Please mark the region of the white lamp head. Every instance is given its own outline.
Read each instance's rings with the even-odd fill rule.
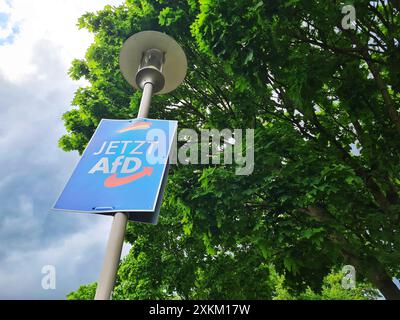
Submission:
[[[143,31],[131,36],[124,44],[120,54],[120,68],[124,77],[134,88],[142,90],[146,82],[151,82],[153,85],[154,93],[158,94],[162,94],[170,92],[176,89],[183,81],[186,75],[187,69],[187,59],[183,50],[177,42],[172,38],[164,33],[153,31]]]

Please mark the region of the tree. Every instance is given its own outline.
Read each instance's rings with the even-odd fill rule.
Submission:
[[[140,93],[133,94],[119,72],[118,54],[124,40],[136,32],[151,29],[168,33],[181,43],[189,58],[189,72],[184,84],[171,94],[155,97],[150,118],[178,119],[181,128],[249,128],[255,130],[255,170],[251,176],[237,176],[232,166],[173,165],[158,227],[130,225],[126,239],[135,246],[121,266],[116,294],[122,297],[140,298],[147,297],[161,298],[177,296],[184,298],[271,298],[274,285],[269,278],[271,262],[279,274],[285,273],[285,286],[297,292],[320,289],[324,278],[332,269],[347,264],[355,265],[359,279],[371,282],[387,299],[400,299],[400,292],[391,279],[399,276],[399,154],[400,140],[396,138],[400,131],[399,98],[400,84],[399,49],[400,15],[398,1],[353,1],[357,13],[356,30],[342,28],[341,2],[296,0],[278,1],[203,1],[127,0],[124,5],[117,7],[108,6],[96,13],[87,13],[79,21],[79,26],[95,33],[95,42],[89,49],[84,60],[75,60],[70,71],[72,79],[86,78],[92,85],[78,90],[73,101],[75,108],[64,115],[65,125],[69,133],[60,139],[60,146],[67,151],[83,151],[101,118],[133,118],[137,113]]]
[[[97,285],[95,282],[94,284],[84,285],[74,292],[69,293],[67,296],[67,300],[92,300],[96,297],[95,296]]]
[[[294,295],[287,290],[284,286],[284,276],[276,276],[276,292],[273,299],[276,300],[360,300],[377,299],[380,295],[368,285],[362,284],[353,289],[343,289],[341,281],[342,281],[344,274],[341,272],[332,272],[324,278],[322,287],[319,293],[314,292],[311,288],[307,288],[304,292],[298,293]]]

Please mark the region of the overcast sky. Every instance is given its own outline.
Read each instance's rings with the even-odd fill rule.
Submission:
[[[99,10],[107,4],[118,5],[123,0],[0,0],[0,299],[64,299],[67,293],[76,289],[79,285],[96,281],[100,271],[106,243],[111,225],[111,217],[71,214],[49,211],[79,159],[78,153],[65,153],[57,147],[58,140],[65,131],[61,119],[62,114],[69,109],[74,92],[81,83],[74,82],[68,78],[67,71],[73,58],[83,58],[86,50],[92,41],[92,36],[84,30],[78,30],[76,26],[77,19],[85,12]],[[56,290],[45,290],[41,288],[42,266],[54,265],[56,269]],[[129,248],[125,246],[125,254]]]

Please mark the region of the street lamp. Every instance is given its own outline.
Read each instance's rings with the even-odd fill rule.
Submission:
[[[143,90],[145,83],[149,82],[153,84],[154,88],[154,94],[163,94],[168,93],[176,89],[183,81],[186,75],[187,69],[187,61],[185,53],[177,42],[172,38],[164,33],[153,31],[144,31],[131,36],[125,43],[120,54],[120,65],[121,71],[126,80],[136,89]]]
[[[178,43],[172,38],[164,33],[153,31],[144,31],[133,35],[124,43],[120,55],[120,69],[125,79],[136,89],[143,91],[138,118],[148,118],[152,95],[169,93],[177,88],[183,81],[186,75],[187,69],[187,61],[185,53]],[[113,290],[124,241],[124,237],[128,218],[128,213],[115,213],[109,239],[107,245],[106,254],[103,267],[96,292],[95,300],[109,300]]]

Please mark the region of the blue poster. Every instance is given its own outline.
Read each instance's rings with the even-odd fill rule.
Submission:
[[[133,120],[102,120],[88,145],[72,175],[54,206],[56,210],[98,213],[102,214],[120,212],[152,213],[156,211],[162,196],[162,186],[166,183],[169,157],[174,140],[178,125],[177,121],[141,119]]]

